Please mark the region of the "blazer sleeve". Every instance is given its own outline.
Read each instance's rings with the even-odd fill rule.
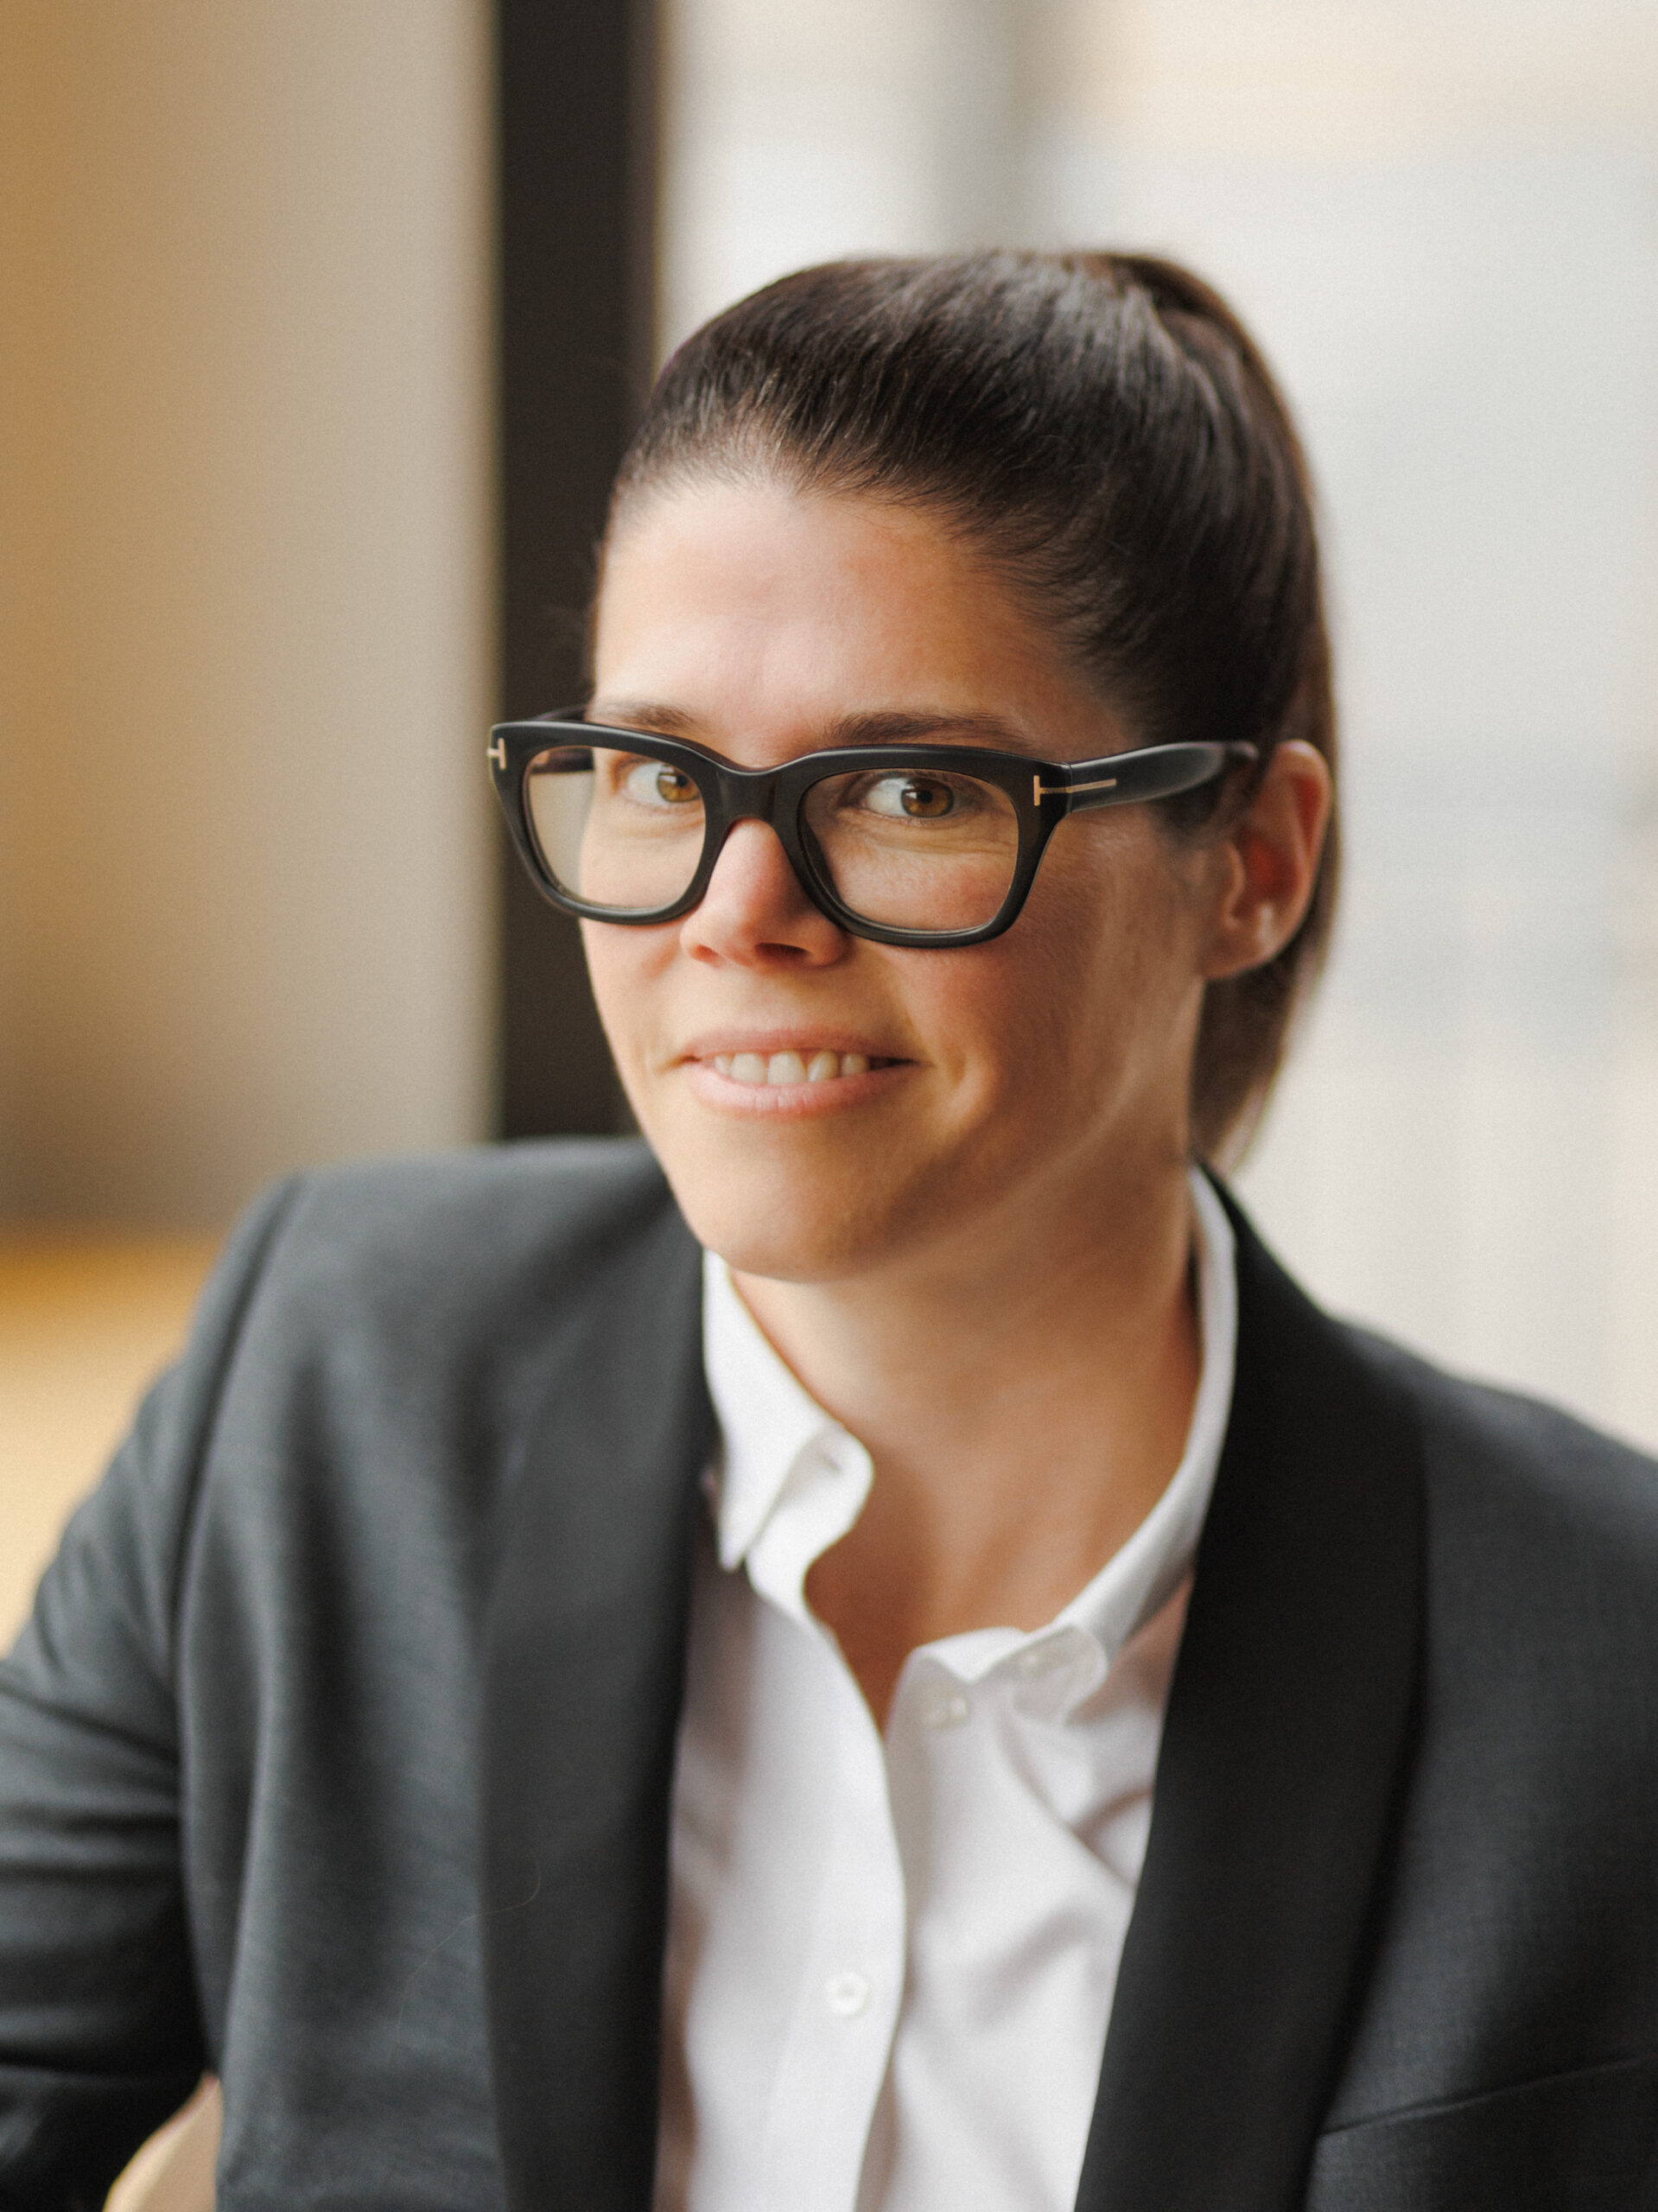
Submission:
[[[0,2207],[10,2212],[92,2212],[138,2143],[188,2096],[212,2056],[205,2048],[184,1904],[176,1677],[179,1610],[200,1473],[245,1312],[294,1192],[291,1185],[275,1188],[239,1225],[205,1295],[186,1357],[152,1389],[101,1486],[72,1519],[16,1648],[0,1664]]]

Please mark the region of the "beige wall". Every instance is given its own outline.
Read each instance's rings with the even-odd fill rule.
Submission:
[[[486,1115],[492,997],[483,734],[491,698],[486,18],[476,0],[0,0],[0,1217],[210,1224],[290,1163],[472,1136]]]

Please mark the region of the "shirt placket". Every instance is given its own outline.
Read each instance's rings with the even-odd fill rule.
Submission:
[[[856,2203],[867,2140],[886,2072],[903,1993],[906,1940],[903,1873],[887,1805],[886,1769],[880,1742],[855,1684],[829,1639],[813,1625],[797,1624],[818,1640],[834,1716],[835,1814],[792,2018],[775,2077],[767,2130],[764,2202],[798,2212],[852,2212]]]

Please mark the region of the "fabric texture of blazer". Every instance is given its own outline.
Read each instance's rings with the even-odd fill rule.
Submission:
[[[699,1253],[642,1146],[594,1141],[326,1172],[276,1188],[241,1225],[208,1291],[187,1357],[152,1393],[105,1484],[76,1517],[0,1685],[0,2207],[92,2208],[139,2139],[213,2069],[225,2082],[222,2212],[647,2212],[653,2169],[670,1787],[684,1664],[690,1543],[713,1426],[702,1371]],[[1457,1381],[1318,1312],[1240,1221],[1237,1387],[1166,1724],[1149,1844],[1102,2058],[1078,2212],[1601,2212],[1658,2206],[1658,1468],[1547,1408]]]

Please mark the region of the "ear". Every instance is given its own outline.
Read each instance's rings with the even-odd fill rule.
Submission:
[[[1217,980],[1265,964],[1282,949],[1299,926],[1312,896],[1331,810],[1332,791],[1329,766],[1314,747],[1297,739],[1278,746],[1246,810],[1232,824],[1217,855],[1223,878],[1209,933],[1204,969],[1207,980]]]

